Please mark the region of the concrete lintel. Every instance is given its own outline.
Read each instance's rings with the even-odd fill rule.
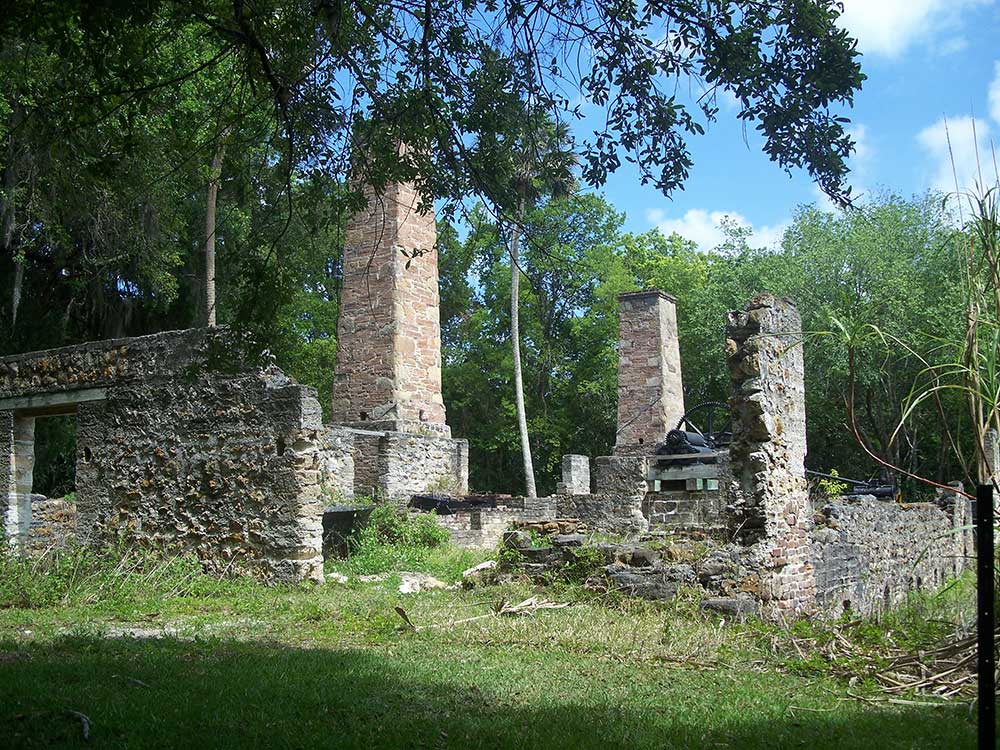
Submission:
[[[94,401],[106,400],[107,388],[91,388],[77,390],[65,391],[0,399],[0,410],[12,410],[27,416],[35,416],[72,413],[77,404]]]

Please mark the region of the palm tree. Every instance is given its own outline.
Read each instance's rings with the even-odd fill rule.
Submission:
[[[528,209],[544,197],[553,197],[570,193],[575,185],[573,170],[576,164],[568,129],[563,123],[554,123],[545,115],[529,117],[515,149],[512,192],[515,200],[510,232],[511,284],[511,334],[516,407],[525,477],[527,496],[533,498],[537,495],[525,409],[519,331],[519,286],[521,270],[519,262],[519,248],[523,224]]]
[[[215,153],[211,164],[206,201],[204,258],[205,270],[205,297],[204,301],[205,325],[212,327],[216,326],[216,254],[215,249],[217,228],[216,221],[217,199],[228,140],[233,130],[233,125],[227,125],[220,134]]]

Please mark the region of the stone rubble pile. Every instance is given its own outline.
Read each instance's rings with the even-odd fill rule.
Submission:
[[[668,601],[687,589],[699,597],[703,608],[740,618],[758,612],[757,595],[760,585],[760,572],[748,567],[741,554],[742,548],[732,544],[724,544],[706,535],[695,533],[690,536],[679,535],[670,539],[668,544],[661,538],[642,539],[637,543],[594,542],[582,533],[553,533],[538,539],[522,529],[515,529],[504,534],[497,580],[525,576],[539,583],[546,583],[556,579],[582,579],[588,589],[603,592],[616,592],[649,600]]]

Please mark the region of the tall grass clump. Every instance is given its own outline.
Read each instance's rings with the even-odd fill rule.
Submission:
[[[247,579],[228,579],[205,572],[200,561],[192,555],[123,547],[100,549],[74,545],[37,556],[21,555],[4,544],[0,553],[0,608],[39,608],[70,605],[102,605],[110,608],[136,606],[169,598],[228,596],[237,589],[255,585]]]

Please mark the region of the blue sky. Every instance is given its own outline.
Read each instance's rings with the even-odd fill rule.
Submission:
[[[854,193],[863,195],[886,189],[906,195],[931,189],[954,190],[944,124],[946,120],[961,184],[971,186],[975,176],[974,116],[980,153],[990,160],[991,142],[1000,138],[1000,0],[846,0],[842,23],[859,41],[863,70],[868,77],[852,109],[845,112],[859,146],[851,161]],[[799,204],[825,201],[804,172],[788,176],[762,153],[754,130],[743,131],[732,106],[720,102],[720,116],[704,136],[690,140],[694,164],[684,190],[667,199],[651,187],[640,185],[636,173],[625,163],[600,192],[627,216],[626,229],[641,232],[658,225],[666,234],[674,230],[708,250],[721,239],[717,224],[725,214],[753,228],[752,244],[767,245],[777,242]]]

